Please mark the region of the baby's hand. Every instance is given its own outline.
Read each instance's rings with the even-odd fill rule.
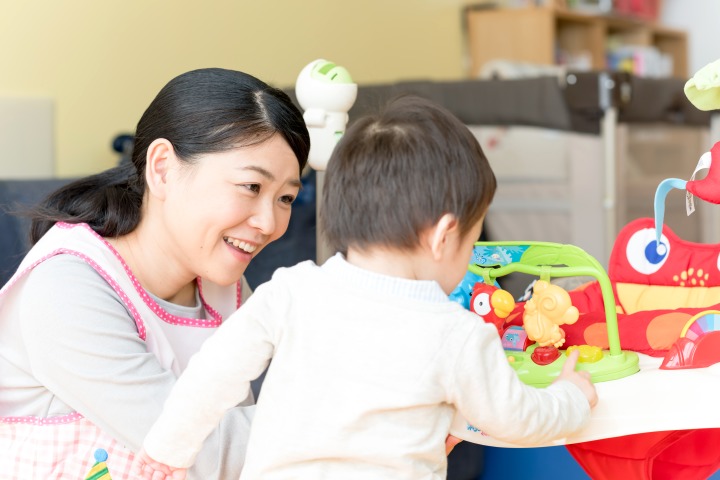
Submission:
[[[449,455],[456,445],[462,442],[462,440],[452,435],[448,434],[446,438],[445,443],[446,455]]]
[[[174,468],[158,462],[149,457],[143,448],[135,457],[131,469],[131,473],[138,478],[144,480],[184,480],[186,477],[187,469],[183,468]]]
[[[570,353],[565,363],[559,376],[555,381],[566,380],[576,385],[584,393],[589,403],[591,408],[597,404],[598,398],[596,390],[594,385],[591,381],[589,372],[585,371],[575,371],[576,364],[579,354],[579,350],[576,349]]]

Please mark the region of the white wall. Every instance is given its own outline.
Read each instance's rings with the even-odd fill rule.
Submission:
[[[686,30],[688,32],[689,52],[688,67],[690,76],[702,67],[711,62],[720,59],[720,1],[716,0],[663,0],[663,9],[661,22],[668,26]]]

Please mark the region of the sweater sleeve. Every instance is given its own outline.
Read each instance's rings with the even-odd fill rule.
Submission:
[[[556,382],[546,388],[534,388],[523,383],[509,364],[496,332],[491,325],[479,323],[475,326],[458,352],[455,365],[451,374],[450,400],[469,423],[496,439],[525,446],[541,445],[555,439],[562,438],[582,428],[589,421],[590,413],[589,403],[579,388],[567,381]]]
[[[48,260],[35,268],[25,281],[21,293],[23,342],[27,350],[33,377],[52,394],[50,414],[66,413],[68,407],[80,413],[131,450],[137,451],[151,425],[160,414],[164,402],[176,380],[173,372],[163,369],[138,335],[136,325],[118,296],[99,274],[81,260],[67,255],[62,255]],[[236,407],[227,412],[220,425],[206,441],[194,467],[189,473],[189,478],[206,479],[238,478],[243,462],[254,407]]]
[[[246,397],[250,389],[250,382],[255,379],[264,371],[272,357],[277,336],[273,323],[278,316],[274,314],[272,306],[281,301],[272,294],[272,282],[260,286],[244,306],[226,320],[212,337],[206,340],[199,352],[192,357],[187,367],[176,383],[165,404],[162,413],[146,437],[143,446],[148,455],[155,460],[171,466],[186,468],[193,464],[196,455],[205,438],[216,426],[227,410]]]

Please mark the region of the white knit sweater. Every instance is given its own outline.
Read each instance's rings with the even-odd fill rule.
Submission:
[[[277,271],[271,281],[259,287],[245,306],[224,323],[193,358],[165,404],[164,413],[151,430],[144,445],[150,457],[173,466],[189,466],[205,437],[214,427],[225,411],[246,395],[250,384],[272,359],[257,405],[242,479],[307,478],[433,479],[446,477],[445,440],[456,409],[473,425],[495,438],[530,446],[572,433],[588,422],[590,410],[583,393],[570,382],[560,382],[541,390],[524,385],[508,365],[495,329],[447,298],[436,282],[400,279],[371,273],[353,266],[337,255],[320,267],[308,262]]]

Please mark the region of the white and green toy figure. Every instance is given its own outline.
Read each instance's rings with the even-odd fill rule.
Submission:
[[[353,82],[349,73],[345,68],[323,59],[317,59],[304,67],[297,78],[295,90],[297,99],[304,112],[304,119],[310,135],[311,145],[308,162],[311,167],[316,170],[324,171],[336,143],[345,131],[348,120],[348,112],[355,102],[357,94],[357,85]]]
[[[720,109],[720,60],[716,60],[697,71],[694,76],[687,81],[684,87],[684,91],[687,97],[695,107],[703,111],[708,111]]]

